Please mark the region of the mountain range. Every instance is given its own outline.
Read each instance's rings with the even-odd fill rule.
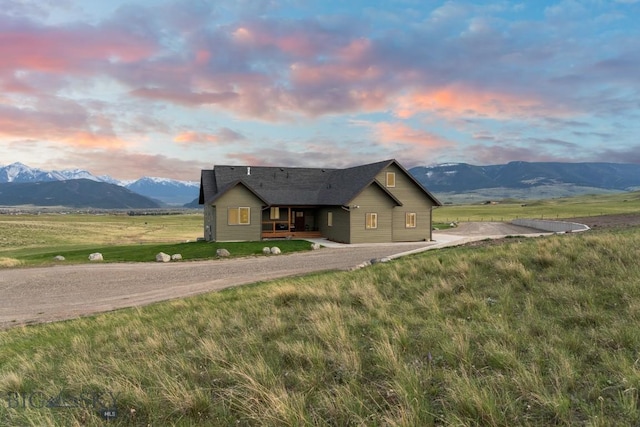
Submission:
[[[640,164],[593,163],[524,162],[519,161],[500,165],[478,166],[462,163],[453,163],[410,168],[409,172],[422,184],[445,203],[465,203],[483,200],[522,199],[539,199],[587,194],[630,191],[640,189]],[[149,208],[165,206],[184,206],[199,209],[197,202],[200,183],[153,177],[144,177],[134,181],[121,181],[108,176],[95,176],[86,170],[76,169],[57,171],[47,171],[29,167],[21,163],[15,163],[0,168],[0,206],[28,205],[45,206],[62,206],[122,209]]]
[[[126,188],[138,194],[154,200],[160,205],[181,206],[191,201],[198,196],[199,186],[198,182],[183,181],[153,177],[145,177],[132,181],[123,181],[115,179],[108,175],[96,176],[85,170],[77,169],[55,171],[48,171],[36,168],[32,168],[18,162],[0,168],[0,184],[15,183],[54,182],[82,179],[98,182],[111,184]],[[5,204],[0,201],[0,205]]]
[[[500,165],[478,166],[462,163],[453,163],[410,168],[409,172],[422,184],[443,201],[466,202],[482,199],[503,199],[507,198],[526,199],[538,199],[556,197],[569,197],[574,195],[632,191],[640,188],[640,164],[594,163],[526,162],[518,161]]]

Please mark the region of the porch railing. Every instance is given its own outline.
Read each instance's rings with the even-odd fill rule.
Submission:
[[[308,238],[321,237],[321,232],[317,230],[308,231],[306,230],[297,230],[292,226],[290,227],[288,222],[284,221],[270,221],[266,222],[262,222],[262,238],[282,238],[286,237],[297,238]]]
[[[271,233],[276,233],[280,232],[283,233],[287,233],[290,231],[290,227],[288,221],[266,221],[262,223],[262,232]]]

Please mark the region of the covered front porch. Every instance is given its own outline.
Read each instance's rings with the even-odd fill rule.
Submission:
[[[265,208],[262,213],[262,231],[261,235],[263,239],[268,238],[311,238],[322,237],[319,227],[318,220],[318,209],[314,207],[275,206]]]

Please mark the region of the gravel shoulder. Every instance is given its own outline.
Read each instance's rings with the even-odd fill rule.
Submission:
[[[232,259],[170,263],[136,263],[64,265],[50,267],[6,269],[0,270],[0,329],[27,324],[51,322],[123,308],[137,306],[219,290],[229,287],[328,270],[346,270],[368,261],[385,257],[394,258],[407,254],[448,246],[463,244],[492,237],[497,238],[509,235],[540,235],[539,231],[503,223],[464,223],[455,229],[434,233],[434,242],[364,245],[332,245],[321,250],[274,256],[262,256]]]

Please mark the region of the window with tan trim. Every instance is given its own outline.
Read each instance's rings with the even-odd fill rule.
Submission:
[[[416,228],[416,213],[411,212],[407,212],[406,214],[406,218],[405,227],[408,228]]]
[[[386,175],[386,187],[394,187],[396,186],[395,173],[393,172],[387,172]]]
[[[228,208],[228,225],[250,225],[250,207],[237,207],[235,208]]]
[[[278,207],[271,207],[270,210],[270,219],[273,220],[280,219],[280,208]]]
[[[334,226],[333,225],[333,212],[329,211],[327,217],[327,225],[330,227]]]
[[[377,229],[377,213],[366,213],[366,218],[365,229]]]

